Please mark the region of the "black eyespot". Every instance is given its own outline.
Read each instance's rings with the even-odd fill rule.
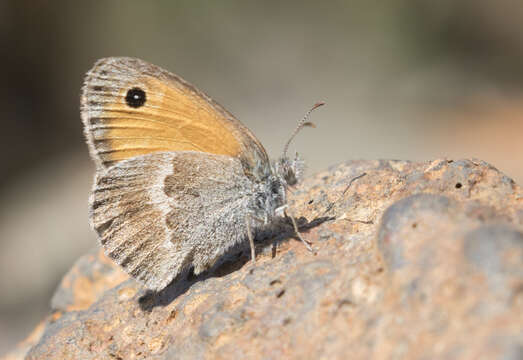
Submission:
[[[137,87],[128,90],[125,100],[128,106],[135,108],[138,108],[144,105],[146,101],[146,96],[145,92],[141,89]]]

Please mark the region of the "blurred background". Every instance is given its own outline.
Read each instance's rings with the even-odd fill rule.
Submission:
[[[343,160],[385,158],[423,160],[445,157],[455,158],[474,157],[485,159],[521,184],[523,180],[523,3],[519,0],[430,0],[375,2],[363,1],[155,1],[13,1],[0,1],[0,119],[2,126],[0,138],[0,355],[26,336],[48,311],[51,294],[63,275],[78,257],[98,243],[88,225],[87,202],[94,170],[85,145],[79,113],[79,94],[84,74],[98,58],[109,56],[134,56],[155,63],[187,79],[222,104],[256,133],[271,155],[277,156],[297,121],[319,99],[328,103],[311,116],[318,128],[303,131],[293,145],[308,162],[310,174]]]

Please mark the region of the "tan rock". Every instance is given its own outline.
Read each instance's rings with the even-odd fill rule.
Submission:
[[[98,253],[89,254],[79,260],[62,282],[53,299],[53,311],[61,315],[48,318],[42,336],[33,341],[34,345],[27,354],[27,359],[204,359],[258,358],[393,359],[473,359],[522,358],[523,349],[523,195],[520,187],[488,164],[474,160],[438,160],[422,163],[399,161],[355,161],[340,165],[308,179],[294,192],[291,210],[309,220],[302,235],[312,242],[317,253],[313,256],[299,241],[289,240],[290,230],[278,236],[274,247],[272,238],[259,242],[255,268],[248,263],[248,248],[232,250],[223,261],[201,277],[185,276],[159,294],[148,293],[135,280],[130,279]],[[349,186],[352,178],[366,172]]]

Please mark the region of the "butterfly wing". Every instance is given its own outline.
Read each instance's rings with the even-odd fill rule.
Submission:
[[[218,104],[179,77],[141,60],[129,58],[106,58],[98,61],[86,76],[81,99],[81,114],[91,154],[97,165],[97,173],[91,200],[91,221],[107,254],[133,276],[145,283],[147,287],[157,290],[164,288],[185,266],[194,265],[196,274],[205,270],[228,248],[245,237],[247,209],[253,208],[256,197],[252,192],[270,168],[268,157],[262,145],[248,129]]]
[[[219,256],[236,243],[245,239],[246,229],[246,209],[251,206],[253,185],[244,174],[240,161],[233,157],[188,151],[180,152],[152,153],[121,161],[113,166],[98,173],[91,198],[91,219],[93,227],[98,233],[106,254],[119,264],[131,275],[144,283],[149,289],[160,290],[167,286],[186,266],[194,265],[195,273],[199,273],[212,265]]]
[[[247,174],[255,173],[259,167],[268,166],[269,160],[265,150],[261,144],[249,130],[222,107],[200,91],[182,79],[158,67],[138,59],[121,57],[100,59],[86,75],[81,98],[81,113],[91,154],[99,168],[106,168],[120,161],[134,157],[155,152],[192,150],[215,154],[226,155],[239,158]]]

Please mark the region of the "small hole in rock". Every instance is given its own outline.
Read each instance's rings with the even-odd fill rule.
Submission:
[[[166,322],[169,322],[175,319],[177,314],[177,312],[175,308],[174,310],[172,310],[166,320]]]
[[[279,291],[276,296],[277,298],[281,298],[285,293],[285,289],[283,289]]]
[[[456,182],[455,188],[458,189],[462,188],[463,185],[459,182],[457,184]]]
[[[313,203],[315,201],[312,199],[308,201],[308,203],[309,205]]]
[[[338,304],[338,308],[344,307],[345,306],[351,306],[355,304],[349,299],[341,299]]]
[[[276,280],[272,280],[270,283],[271,286],[273,286],[277,284],[281,284],[281,281],[278,279],[274,279]]]

